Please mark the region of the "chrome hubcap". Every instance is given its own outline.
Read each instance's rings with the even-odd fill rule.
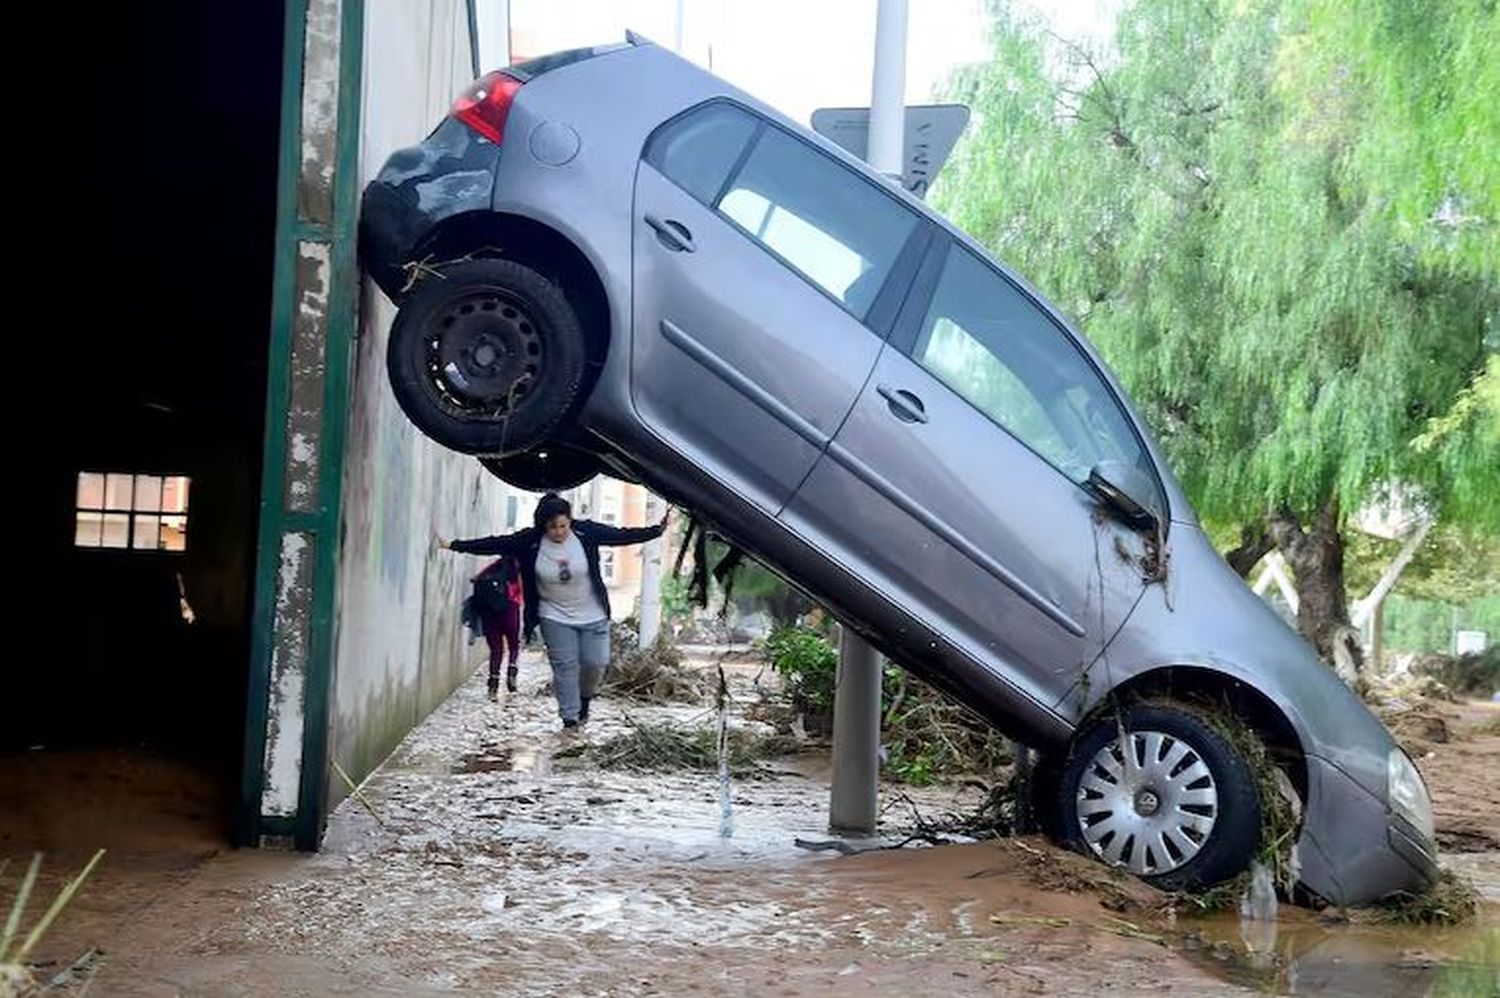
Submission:
[[[1218,815],[1218,789],[1209,767],[1193,747],[1174,736],[1157,731],[1135,731],[1122,734],[1097,753],[1086,768],[1077,793],[1077,816],[1083,836],[1096,856],[1113,865],[1124,867],[1139,875],[1161,874],[1180,868],[1197,855],[1211,835]]]

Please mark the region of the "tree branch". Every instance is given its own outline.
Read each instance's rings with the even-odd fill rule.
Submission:
[[[1250,572],[1276,545],[1264,521],[1253,524],[1248,524],[1242,527],[1240,545],[1225,552],[1224,557],[1234,571],[1242,578],[1248,578]]]

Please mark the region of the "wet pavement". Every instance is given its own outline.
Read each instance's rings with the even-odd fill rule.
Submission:
[[[719,788],[713,772],[626,773],[597,770],[580,748],[627,730],[630,722],[714,723],[707,707],[648,707],[602,702],[582,737],[561,734],[537,660],[526,659],[521,692],[490,704],[477,675],[414,733],[363,788],[365,801],[347,799],[331,818],[324,852],[315,856],[189,850],[170,871],[106,867],[44,949],[59,968],[95,944],[107,950],[90,995],[557,994],[1156,994],[1213,995],[1257,991],[1309,994],[1484,994],[1500,952],[1493,906],[1480,926],[1447,932],[1328,924],[1312,913],[1282,909],[1277,923],[1163,918],[1156,894],[1130,880],[1112,885],[1102,906],[1097,868],[1031,840],[875,851],[853,856],[798,847],[797,840],[826,840],[827,759],[814,753],[774,760],[758,776],[732,782],[733,836],[721,838]],[[882,832],[896,840],[909,831],[912,805],[930,815],[974,804],[972,788],[886,789]],[[738,707],[753,700],[754,666],[729,670]],[[1460,858],[1493,888],[1500,854],[1487,852]]]

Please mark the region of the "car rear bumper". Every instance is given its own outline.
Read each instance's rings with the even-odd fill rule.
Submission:
[[[1307,809],[1298,850],[1303,885],[1329,902],[1340,905],[1365,904],[1393,894],[1420,892],[1436,881],[1439,874],[1436,845],[1404,819],[1390,810],[1385,803],[1326,760],[1309,756]]]
[[[428,261],[422,259],[439,224],[465,214],[490,211],[501,147],[479,136],[458,121],[448,119],[421,144],[394,153],[364,191],[361,204],[359,243],[361,264],[386,294],[398,302],[409,282],[411,265]]]

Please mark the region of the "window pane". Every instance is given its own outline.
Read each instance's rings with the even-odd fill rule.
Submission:
[[[75,545],[81,547],[97,547],[101,545],[103,515],[99,513],[79,512],[77,516],[75,530]]]
[[[135,475],[134,509],[138,511],[155,512],[161,510],[161,505],[163,486],[163,479],[155,476]]]
[[[78,478],[76,507],[82,509],[102,509],[104,504],[105,475],[98,473],[84,472],[79,474]]]
[[[949,254],[913,354],[919,363],[1077,483],[1083,482],[1100,459],[1123,460],[1151,471],[1150,464],[1123,411],[1094,368],[1066,336],[1025,294],[967,251],[955,247]]]
[[[160,550],[177,552],[186,551],[187,516],[169,516],[160,517]]]
[[[105,508],[115,510],[130,510],[132,501],[132,486],[133,476],[125,474],[112,474],[107,474],[104,501]]]
[[[769,220],[772,207],[769,201],[761,195],[742,189],[731,189],[720,203],[721,211],[747,231],[758,239],[763,239]]]
[[[132,547],[138,549],[147,549],[154,550],[159,547],[159,539],[160,517],[153,515],[138,515],[134,518],[132,536]]]
[[[844,168],[805,143],[774,128],[766,128],[720,205],[724,214],[845,305],[858,317],[863,319],[916,223],[916,216],[865,179]]]
[[[740,109],[721,103],[691,113],[668,126],[653,138],[647,157],[662,173],[704,204],[711,204],[755,129],[756,120]]]
[[[101,545],[106,548],[124,548],[128,547],[130,516],[125,513],[107,513],[102,515],[102,530]]]
[[[161,511],[168,513],[186,513],[188,509],[188,500],[190,480],[187,476],[173,476],[165,479],[162,488]]]
[[[1066,460],[1067,447],[1053,427],[1041,405],[1004,365],[977,340],[944,316],[937,320],[921,360],[924,366],[969,401],[1055,463]]]

